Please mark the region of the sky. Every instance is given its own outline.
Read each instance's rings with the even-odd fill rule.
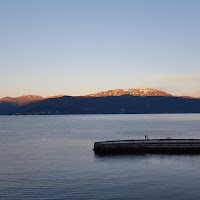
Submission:
[[[200,97],[200,0],[195,0],[0,0],[0,97],[9,96],[13,97],[32,94],[46,97],[61,94],[74,96],[88,94],[113,89],[150,88],[162,90],[175,95],[184,95]]]

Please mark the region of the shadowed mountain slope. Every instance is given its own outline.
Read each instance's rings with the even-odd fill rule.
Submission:
[[[200,113],[200,99],[190,99],[178,97],[142,97],[127,95],[122,96],[100,97],[77,97],[63,96],[65,97],[47,99],[37,102],[28,104],[21,106],[11,107],[7,110],[10,111],[6,113],[6,109],[0,110],[0,114],[14,114],[18,111],[18,114],[117,114],[156,113]],[[1,103],[0,106],[1,109]]]
[[[32,95],[23,95],[25,96],[13,97],[5,97],[0,99],[0,103],[6,102],[14,104],[21,105],[27,104],[33,102],[40,101],[44,99],[42,96]]]
[[[130,89],[124,90],[120,89],[101,92],[95,94],[91,94],[86,96],[76,97],[67,96],[59,95],[62,97],[54,97],[44,98],[40,96],[33,95],[29,95],[13,98],[7,97],[0,99],[0,115],[7,114],[99,114],[97,113],[106,114],[116,114],[143,113],[200,113],[200,99],[194,98],[175,97],[165,92],[158,90],[147,88],[136,88],[134,89]]]

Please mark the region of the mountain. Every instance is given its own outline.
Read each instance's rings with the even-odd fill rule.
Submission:
[[[25,105],[20,108],[21,110],[17,113],[24,114],[40,114],[44,115],[49,114],[134,114],[157,113],[200,113],[200,99],[191,99],[178,97],[152,96],[145,96],[143,97],[127,95],[121,96],[96,97],[77,97],[63,96],[65,97],[47,99],[37,102]]]
[[[0,99],[0,115],[21,114],[25,115],[29,114],[33,115],[66,114],[132,114],[141,113],[139,114],[148,113],[200,113],[200,99],[194,98],[177,97],[162,91],[148,88],[138,88],[134,89],[130,89],[124,90],[120,89],[107,91],[89,95],[76,97],[66,96],[61,95],[45,98],[40,96],[30,95],[22,96],[14,98],[7,97]]]
[[[13,97],[4,97],[0,99],[0,103],[6,102],[9,103],[17,105],[23,105],[28,104],[34,102],[40,101],[46,99],[52,98],[56,98],[64,96],[65,95],[60,95],[52,96],[45,98],[41,96],[35,95],[23,95],[25,96]]]
[[[172,96],[172,95],[163,91],[155,89],[147,88],[135,88],[131,89],[119,89],[104,91],[92,94],[86,95],[87,96],[93,97],[97,97],[114,96],[131,95],[134,96]]]
[[[5,97],[0,99],[0,103],[5,102],[6,102],[18,105],[22,105],[37,101],[40,101],[44,99],[42,96],[32,95],[23,95],[25,96],[13,97]]]

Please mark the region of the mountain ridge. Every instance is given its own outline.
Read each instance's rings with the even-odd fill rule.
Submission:
[[[14,98],[10,97],[5,97],[0,99],[0,115],[17,115],[15,114],[24,115],[39,115],[72,114],[134,114],[157,113],[200,113],[200,98],[184,97],[180,97],[174,96],[168,93],[159,90],[147,88],[135,88],[133,89],[128,89],[124,90],[122,89],[110,90],[83,96],[69,96],[61,95],[53,96],[45,98],[41,96],[33,95],[26,95]]]
[[[134,96],[174,96],[170,94],[163,91],[157,89],[147,88],[133,88],[131,89],[115,89],[111,90],[103,91],[97,93],[86,95],[87,96],[93,97],[97,97],[114,96],[131,95]]]
[[[90,94],[85,95],[81,96],[75,96],[78,97],[97,97],[116,96],[130,95],[133,96],[166,96],[177,97],[177,96],[170,94],[161,90],[149,88],[134,88],[130,89],[116,89],[108,90]],[[66,96],[68,95],[66,95],[60,94],[62,95],[57,95],[46,97],[45,97],[38,95],[24,95],[16,97],[11,97],[7,96],[7,97],[0,98],[0,103],[7,102],[12,104],[21,105],[30,104],[28,103],[36,102],[51,98],[56,98]],[[187,96],[180,96],[178,97],[188,98],[192,98],[196,99],[195,97]]]
[[[200,113],[200,99],[191,99],[178,97],[174,97],[168,96],[169,97],[161,96],[144,96],[142,97],[138,96],[125,95],[121,96],[117,96],[97,97],[77,97],[63,96],[65,97],[47,99],[29,104],[20,107],[16,113],[26,115],[47,115],[70,114],[138,114],[173,113]]]
[[[39,95],[21,95],[23,96],[13,97],[9,97],[9,96],[1,98],[0,100],[0,104],[1,103],[5,102],[14,104],[19,105],[23,105],[28,104],[34,102],[40,101],[46,99],[52,98],[56,98],[64,96],[65,95],[59,95],[47,97],[46,98]]]

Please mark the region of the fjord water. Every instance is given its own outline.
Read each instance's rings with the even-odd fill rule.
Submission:
[[[0,116],[0,199],[7,200],[34,200],[38,199],[42,200],[87,199],[105,200],[118,199],[146,199],[150,200],[159,199],[200,199],[200,193],[199,186],[200,184],[200,155],[153,155],[149,154],[141,155],[131,155],[99,156],[94,153],[92,149],[95,141],[125,139],[144,139],[145,134],[152,138],[164,138],[168,137],[177,138],[200,138],[200,114],[157,114],[155,115],[77,115],[31,116]]]

